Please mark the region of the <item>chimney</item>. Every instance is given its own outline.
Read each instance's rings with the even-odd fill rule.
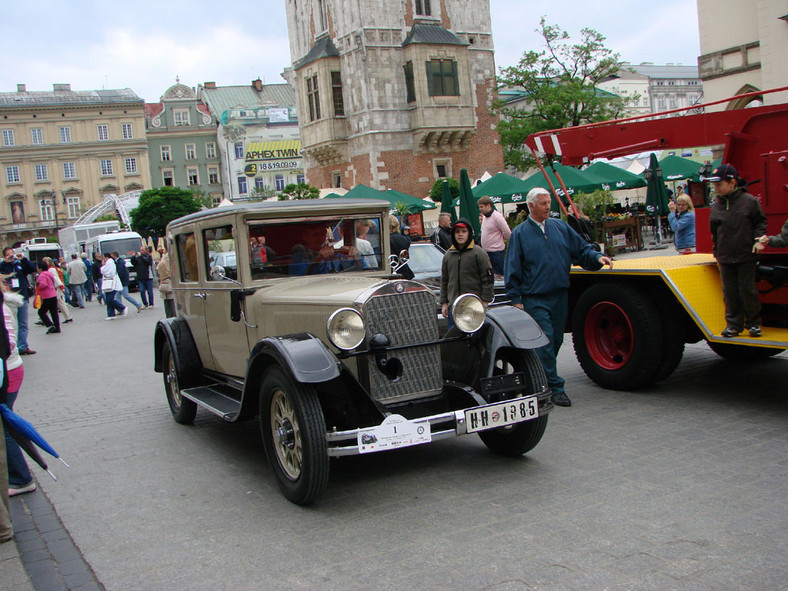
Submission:
[[[20,93],[27,92],[26,88],[26,84],[17,84],[17,92]]]
[[[216,85],[215,81],[206,81],[203,86],[204,86],[205,89],[216,89]]]
[[[252,85],[256,90],[261,91],[262,89],[262,79],[258,78],[252,81]]]
[[[53,84],[53,90],[56,91],[71,91],[71,86],[70,84],[56,83],[57,84]]]

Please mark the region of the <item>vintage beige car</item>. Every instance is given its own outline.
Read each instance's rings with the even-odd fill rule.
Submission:
[[[328,483],[329,458],[390,450],[475,432],[493,453],[516,457],[534,448],[542,437],[552,405],[544,373],[533,349],[547,343],[546,337],[528,314],[508,305],[485,308],[475,295],[463,294],[452,304],[453,329],[440,335],[435,293],[420,283],[403,279],[396,271],[407,259],[406,252],[389,255],[388,202],[338,199],[242,204],[202,211],[171,222],[167,231],[176,315],[158,322],[155,332],[155,370],[163,374],[167,400],[176,422],[191,424],[199,406],[229,422],[259,418],[267,458],[284,496],[295,503],[308,505],[321,497]]]

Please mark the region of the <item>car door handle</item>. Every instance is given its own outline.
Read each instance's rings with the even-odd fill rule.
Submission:
[[[207,293],[201,292],[196,292],[198,293],[194,293],[193,296],[194,297],[200,298],[205,300],[207,297]]]

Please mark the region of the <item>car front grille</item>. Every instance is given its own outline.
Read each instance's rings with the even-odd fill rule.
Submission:
[[[364,307],[368,341],[373,334],[382,334],[388,337],[391,347],[436,341],[438,337],[435,297],[428,289],[372,296]],[[403,363],[402,378],[394,383],[376,368],[374,357],[368,357],[370,390],[375,399],[382,402],[398,401],[434,395],[442,390],[442,376],[440,352],[438,344],[387,352],[389,359],[396,357]]]

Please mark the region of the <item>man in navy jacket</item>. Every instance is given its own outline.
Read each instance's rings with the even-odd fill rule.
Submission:
[[[565,222],[559,219],[550,218],[550,195],[544,188],[535,188],[528,193],[526,200],[529,210],[529,216],[513,230],[509,242],[505,265],[505,274],[507,293],[513,305],[528,312],[540,326],[550,341],[547,345],[536,350],[544,368],[548,383],[552,390],[552,402],[559,406],[571,406],[571,402],[564,390],[565,381],[558,375],[556,365],[557,354],[561,346],[568,313],[568,293],[571,264],[577,264],[588,270],[598,270],[605,264],[612,266],[612,260],[598,252]]]

